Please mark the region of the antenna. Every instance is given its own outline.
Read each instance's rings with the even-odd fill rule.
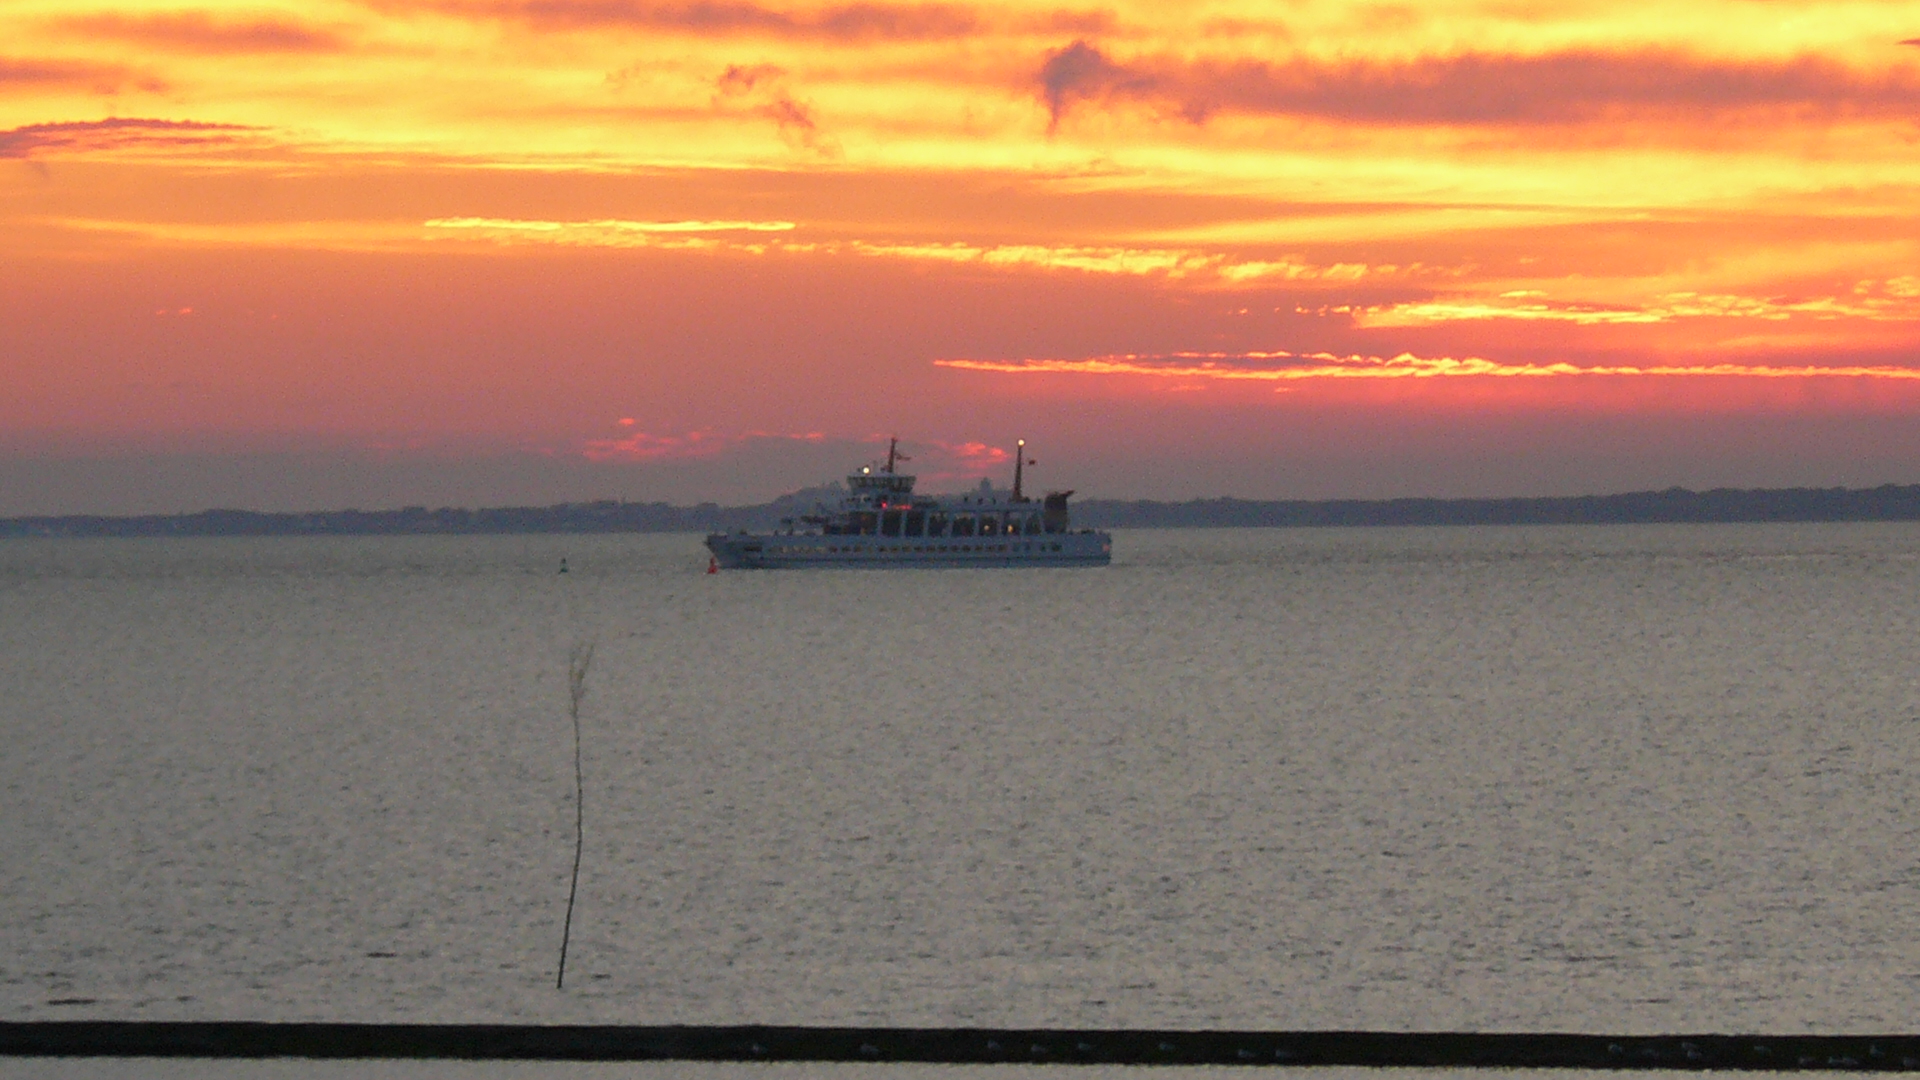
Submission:
[[[1016,469],[1014,481],[1012,501],[1017,503],[1026,501],[1022,493],[1023,469],[1025,457],[1025,439],[1019,439],[1016,446]]]

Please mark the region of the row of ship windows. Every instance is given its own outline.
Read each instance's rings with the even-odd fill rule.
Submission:
[[[823,550],[829,554],[951,553],[1061,552],[1062,544],[1056,543],[1028,543],[987,545],[863,545],[818,547],[794,545],[769,545],[766,550],[770,555],[817,554]]]
[[[842,526],[828,528],[828,533],[916,537],[1030,535],[1065,531],[1064,518],[1050,527],[1039,513],[959,514],[951,517],[944,512],[886,510],[882,511],[855,511]]]

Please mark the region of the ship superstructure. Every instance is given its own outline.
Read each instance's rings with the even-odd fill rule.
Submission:
[[[1072,491],[1050,491],[1037,501],[1024,495],[1025,441],[1018,442],[1012,492],[995,492],[985,481],[976,493],[936,497],[914,494],[915,476],[900,474],[897,440],[891,440],[885,465],[864,467],[847,478],[847,493],[837,508],[783,521],[781,530],[763,534],[712,534],[705,539],[716,567],[725,568],[1097,566],[1110,563],[1112,542],[1108,532],[1071,528],[1068,504]]]

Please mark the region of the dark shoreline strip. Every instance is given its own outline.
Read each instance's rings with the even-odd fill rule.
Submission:
[[[1073,506],[1076,526],[1104,528],[1288,527],[1920,521],[1920,485],[1885,485],[1868,489],[1830,488],[1667,490],[1587,496],[1492,498],[1405,498],[1378,500],[1254,500],[1219,498],[1176,501],[1084,499]],[[0,518],[0,539],[37,537],[92,538],[247,536],[565,534],[759,531],[838,499],[839,489],[813,489],[760,505],[724,507],[709,503],[690,507],[610,500],[539,507],[517,507],[273,512],[221,509],[170,515],[67,515]]]
[[[801,1027],[446,1025],[315,1023],[51,1021],[0,1023],[0,1056],[627,1061],[663,1060],[716,1061],[1118,1064],[1141,1065],[1334,1065],[1388,1067],[1510,1067],[1607,1069],[1920,1071],[1920,1035],[1683,1035],[1619,1036],[1557,1033],[1259,1032],[1164,1030],[973,1029]]]

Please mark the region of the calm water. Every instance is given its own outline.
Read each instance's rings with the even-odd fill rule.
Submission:
[[[1885,1031],[1920,1026],[1919,527],[1901,525],[1123,532],[1108,569],[707,574],[696,537],[6,542],[0,555],[0,1020],[107,1018],[1668,1030]],[[575,642],[595,643],[584,712],[587,840],[566,992],[552,986],[572,845],[572,752],[565,665]]]

